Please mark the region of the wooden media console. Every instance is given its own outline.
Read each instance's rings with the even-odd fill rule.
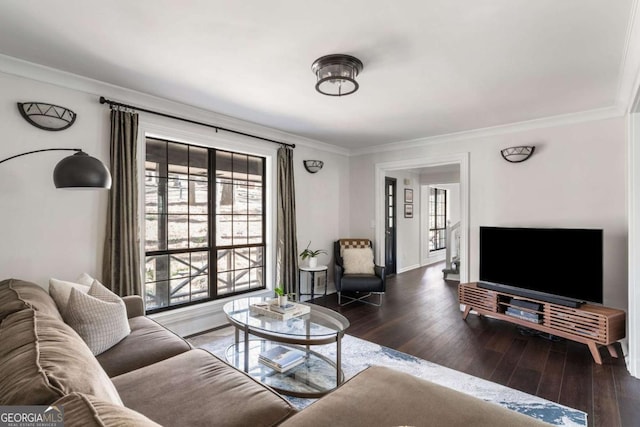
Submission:
[[[619,357],[613,343],[625,337],[625,328],[626,316],[623,310],[588,304],[584,304],[578,308],[573,308],[498,291],[478,287],[476,283],[461,283],[459,287],[459,303],[466,305],[463,315],[465,321],[471,310],[483,315],[517,324],[525,327],[585,344],[589,347],[591,354],[597,364],[602,364],[602,360],[597,346],[606,346],[612,357]],[[516,311],[524,312],[525,316],[517,317],[506,313],[511,306],[511,312]],[[537,305],[540,309],[534,309],[523,307],[527,302]],[[527,317],[538,320],[527,320]]]

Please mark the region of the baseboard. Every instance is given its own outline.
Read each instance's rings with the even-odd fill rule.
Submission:
[[[397,274],[403,273],[409,271],[420,268],[422,266],[419,264],[413,264],[415,265],[408,266],[397,270]]]

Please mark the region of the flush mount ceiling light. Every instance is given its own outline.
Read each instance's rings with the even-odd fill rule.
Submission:
[[[358,90],[359,86],[355,79],[363,68],[363,63],[358,59],[352,56],[341,54],[332,54],[321,57],[312,64],[312,70],[317,77],[316,90],[321,93],[330,96],[341,96],[351,94]]]
[[[40,102],[26,102],[24,103],[17,103],[18,108],[22,117],[34,126],[44,130],[55,131],[63,130],[68,128],[76,121],[76,113],[64,107]]]
[[[535,146],[514,146],[516,147],[511,147],[501,150],[501,154],[504,159],[509,162],[513,163],[517,163],[522,162],[528,159],[533,154],[535,150]]]
[[[324,164],[323,161],[317,160],[305,160],[303,161],[305,169],[310,173],[316,173],[320,170],[321,170]]]

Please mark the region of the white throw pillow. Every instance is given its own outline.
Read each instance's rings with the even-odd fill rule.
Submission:
[[[83,273],[77,278],[75,282],[79,284],[84,285],[88,287],[90,287],[95,279],[87,273]]]
[[[49,293],[55,302],[60,313],[63,314],[66,310],[69,299],[72,289],[76,289],[81,292],[87,294],[94,279],[86,286],[82,276],[75,282],[59,280],[52,277],[49,281]],[[83,282],[79,281],[83,279]]]
[[[94,355],[98,355],[112,347],[126,337],[131,332],[127,316],[126,307],[121,298],[106,288],[95,279],[87,294],[72,288],[66,311],[62,314],[64,319],[83,339]]]
[[[343,258],[344,274],[375,274],[373,252],[371,248],[345,248],[343,252]]]

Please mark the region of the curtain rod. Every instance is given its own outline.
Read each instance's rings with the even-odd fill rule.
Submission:
[[[100,104],[109,104],[109,106],[116,106],[144,112],[168,118],[182,121],[215,129],[216,131],[221,130],[232,133],[257,139],[293,148],[295,148],[295,144],[291,144],[270,139],[246,133],[222,127],[185,118],[142,108],[122,103],[107,99],[102,96],[99,98]]]

